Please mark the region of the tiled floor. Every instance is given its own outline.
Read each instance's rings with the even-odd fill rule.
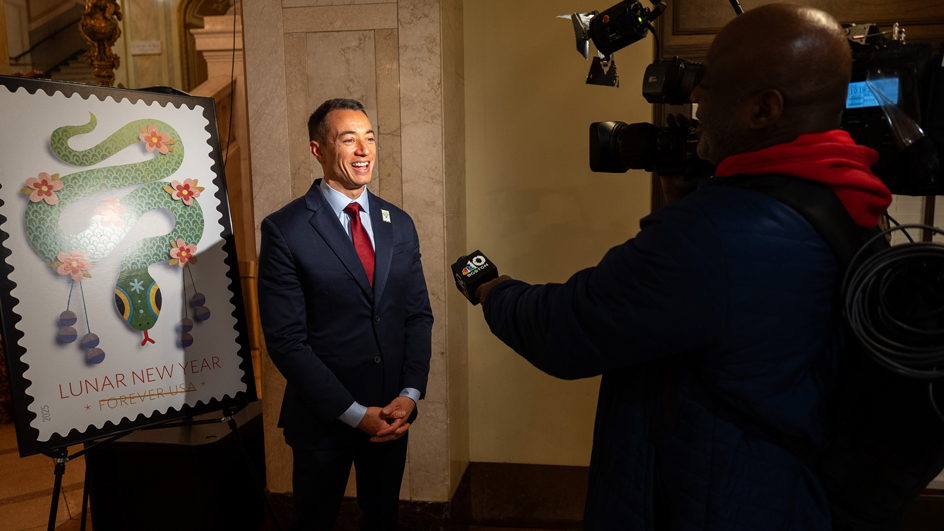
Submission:
[[[14,426],[10,424],[1,424],[0,429],[0,531],[45,531],[48,525],[54,478],[54,464],[51,458],[44,455],[36,455],[21,459],[17,449]],[[62,491],[57,511],[57,531],[79,530],[85,468],[85,460],[81,457],[67,463],[62,484]],[[70,453],[78,451],[81,446],[70,448]]]

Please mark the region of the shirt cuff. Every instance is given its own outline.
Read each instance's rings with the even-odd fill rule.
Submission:
[[[338,419],[351,427],[356,428],[367,413],[367,408],[361,405],[355,401]]]
[[[417,405],[421,395],[420,391],[414,388],[405,388],[400,392],[399,396],[405,396],[411,398]]]

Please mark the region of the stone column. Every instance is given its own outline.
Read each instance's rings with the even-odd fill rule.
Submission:
[[[225,150],[227,189],[230,201],[230,210],[243,286],[257,394],[261,396],[264,388],[261,375],[260,356],[261,332],[256,292],[257,253],[253,212],[249,134],[241,17],[232,15],[204,17],[204,28],[190,30],[195,40],[195,49],[201,53],[207,65],[208,80],[192,90],[193,95],[216,97],[221,147]]]
[[[239,173],[246,185],[246,190],[251,190],[250,144],[247,108],[246,86],[241,17],[232,15],[204,17],[205,28],[190,30],[195,39],[195,49],[201,52],[207,64],[208,81],[228,81],[234,78],[233,89],[233,140],[239,147]],[[251,221],[245,224],[245,229],[253,234],[247,240],[255,246],[254,226]],[[240,249],[240,259],[249,260],[249,249]],[[226,138],[221,138],[222,146],[226,146],[227,142]],[[245,220],[234,220],[234,224],[243,222]],[[220,131],[220,135],[226,135],[227,131]],[[238,161],[226,161],[230,164]],[[235,37],[234,34],[234,17],[235,21]]]

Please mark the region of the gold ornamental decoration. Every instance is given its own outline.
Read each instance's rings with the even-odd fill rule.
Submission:
[[[96,84],[100,86],[113,86],[115,79],[114,70],[120,65],[120,57],[112,52],[112,47],[121,34],[118,21],[122,18],[120,7],[116,0],[87,0],[80,22],[80,31],[91,46],[84,56],[87,62],[93,67]]]

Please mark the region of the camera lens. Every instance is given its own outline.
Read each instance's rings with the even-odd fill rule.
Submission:
[[[623,173],[630,169],[623,161],[620,151],[620,138],[622,130],[629,126],[625,123],[617,121],[596,122],[590,125],[589,149],[590,153],[590,167],[593,172]]]
[[[632,169],[638,169],[676,175],[681,174],[686,164],[696,156],[697,138],[692,127],[680,127],[660,128],[648,123],[628,124],[616,121],[592,123],[590,127],[590,167],[593,172],[622,173]]]

